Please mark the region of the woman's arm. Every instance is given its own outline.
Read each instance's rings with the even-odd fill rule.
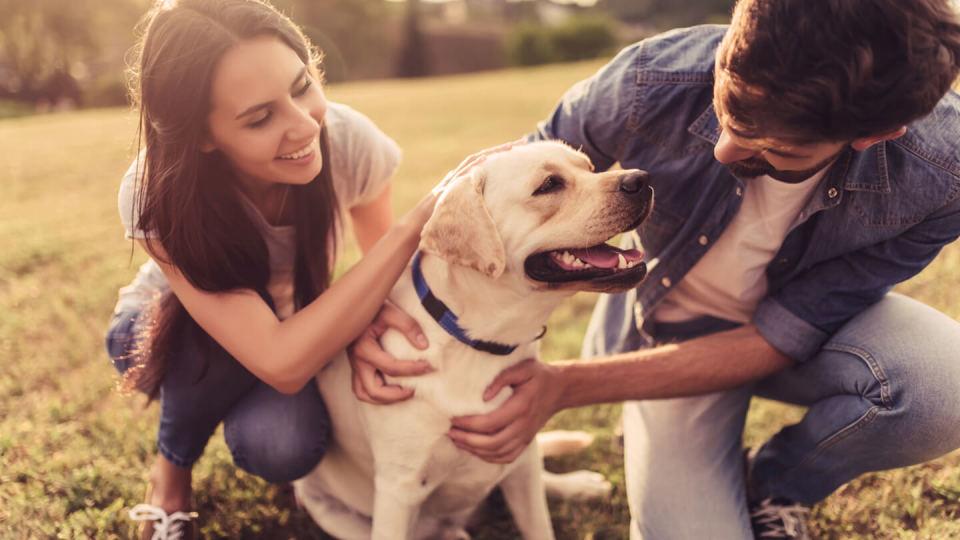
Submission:
[[[367,204],[354,207],[350,209],[350,213],[355,237],[363,253],[368,253],[372,247],[389,229],[393,220],[393,214],[391,204],[391,187],[388,183],[376,198]]]
[[[198,290],[172,265],[162,262],[169,259],[155,243],[151,254],[161,267],[172,289],[193,319],[225,349],[256,376],[282,393],[296,393],[330,360],[366,329],[378,311],[418,244],[422,227],[430,215],[436,199],[435,194],[430,194],[371,246],[366,256],[310,304],[284,321],[280,321],[266,303],[252,289],[215,293]]]

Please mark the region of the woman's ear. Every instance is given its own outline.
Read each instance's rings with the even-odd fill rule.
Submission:
[[[211,153],[217,149],[217,148],[212,139],[209,135],[204,135],[204,136],[201,142],[200,148],[201,152],[206,153]]]
[[[856,139],[851,143],[851,147],[857,151],[863,151],[876,144],[884,141],[897,139],[905,134],[907,130],[907,126],[902,126],[889,131],[874,135]]]

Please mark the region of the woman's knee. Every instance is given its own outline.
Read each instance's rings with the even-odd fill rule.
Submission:
[[[236,464],[243,469],[274,483],[288,482],[306,475],[319,463],[326,451],[331,430],[329,416],[315,387],[311,385],[295,395],[284,395],[265,385],[261,385],[234,408],[225,421],[225,437]]]

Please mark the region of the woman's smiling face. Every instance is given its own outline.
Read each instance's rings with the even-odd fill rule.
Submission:
[[[307,66],[293,50],[276,37],[266,35],[242,41],[230,48],[220,60],[213,75],[211,93],[211,111],[208,118],[209,136],[203,151],[219,150],[230,162],[244,187],[257,191],[275,184],[305,184],[314,179],[324,166],[319,144],[319,136],[327,105],[322,89]]]

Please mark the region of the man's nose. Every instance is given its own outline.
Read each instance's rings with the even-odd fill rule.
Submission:
[[[735,144],[725,131],[723,131],[714,149],[714,153],[716,160],[722,164],[728,164],[744,160],[759,155],[759,151],[744,148]]]
[[[649,185],[649,177],[648,172],[637,170],[624,173],[620,178],[619,191],[620,191],[626,194],[634,195],[640,193],[643,189]]]

